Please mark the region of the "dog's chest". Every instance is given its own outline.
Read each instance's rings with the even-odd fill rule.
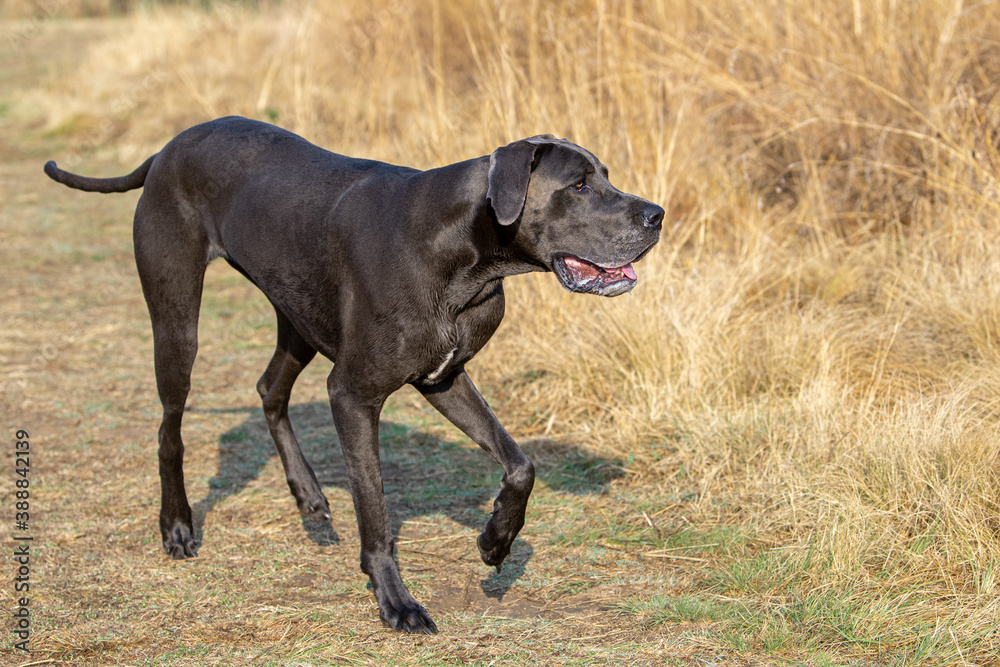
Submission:
[[[431,372],[424,376],[422,382],[429,385],[434,384],[447,374],[451,369],[452,363],[455,358],[455,354],[459,349],[455,347],[447,353],[439,365]]]
[[[453,320],[439,324],[436,340],[430,348],[434,352],[425,357],[424,368],[418,382],[422,384],[433,384],[445,378],[456,368],[466,363],[481,349],[494,333],[502,320],[504,309],[502,286],[498,283],[496,286],[480,294],[457,313]]]

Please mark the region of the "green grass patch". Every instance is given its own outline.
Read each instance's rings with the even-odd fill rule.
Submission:
[[[624,611],[644,617],[650,625],[708,622],[720,621],[732,616],[731,604],[715,600],[703,595],[685,595],[675,597],[667,595],[658,595],[647,598],[632,598],[621,606]]]
[[[815,576],[824,569],[819,559],[809,555],[791,555],[780,552],[762,552],[727,563],[716,562],[699,586],[701,592],[631,598],[620,609],[639,617],[652,626],[689,623],[708,623],[707,635],[738,652],[756,651],[766,654],[781,654],[789,650],[813,652],[820,664],[840,664],[822,651],[840,645],[850,653],[895,656],[888,664],[909,664],[927,661],[932,664],[943,664],[976,653],[978,642],[964,633],[961,641],[953,633],[954,620],[943,623],[914,623],[922,607],[932,602],[932,594],[919,585],[908,591],[871,589],[860,583],[853,586],[815,586]],[[981,642],[990,640],[985,632]]]

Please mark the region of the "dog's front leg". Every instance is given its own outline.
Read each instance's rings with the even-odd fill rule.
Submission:
[[[534,467],[522,450],[505,430],[463,368],[435,385],[414,385],[434,407],[497,460],[504,470],[501,490],[494,503],[494,511],[478,541],[482,559],[486,564],[496,566],[498,572],[524,522],[525,509],[534,483]]]
[[[328,388],[333,416],[343,452],[358,523],[361,542],[361,570],[370,576],[382,620],[389,628],[414,633],[437,633],[437,627],[426,611],[412,596],[404,585],[393,557],[393,543],[384,494],[378,446],[378,421],[384,398],[374,401],[361,399],[345,389],[335,378],[337,371],[336,366],[328,381]]]

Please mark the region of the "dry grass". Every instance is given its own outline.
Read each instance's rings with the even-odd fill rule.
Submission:
[[[701,554],[713,573],[686,587],[701,603],[679,609],[671,585],[654,586],[628,609],[649,624],[700,622],[686,645],[705,650],[722,647],[738,656],[829,654],[832,660],[992,664],[1000,647],[1000,277],[998,212],[1000,5],[947,0],[832,3],[813,0],[610,2],[461,2],[290,3],[252,13],[221,2],[209,13],[183,8],[140,12],[116,25],[118,34],[94,46],[73,73],[23,92],[16,114],[43,108],[45,131],[67,146],[66,157],[136,162],[184,126],[229,112],[272,120],[339,152],[425,167],[483,154],[519,136],[552,131],[590,148],[610,165],[616,185],[665,204],[672,220],[658,249],[638,267],[641,282],[632,295],[607,302],[563,294],[548,275],[509,280],[508,320],[472,372],[518,437],[572,442],[623,464],[628,476],[618,482],[612,513],[647,518],[615,528],[624,535],[655,534],[652,544],[670,556],[670,537],[693,522],[746,535],[743,545]]]

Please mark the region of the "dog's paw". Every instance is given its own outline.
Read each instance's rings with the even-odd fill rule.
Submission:
[[[438,634],[438,628],[424,607],[411,598],[411,600],[394,606],[387,605],[387,609],[380,608],[380,617],[384,625],[392,630],[414,634]]]
[[[332,518],[328,501],[321,493],[319,496],[305,501],[297,503],[300,513],[306,520],[316,522],[329,522]]]
[[[320,522],[327,522],[331,520],[331,516],[329,503],[319,486],[318,482],[314,478],[303,481],[298,481],[289,477],[288,484],[300,513],[306,520]]]
[[[381,566],[376,565],[367,569],[375,574],[370,575],[382,622],[389,628],[396,631],[417,634],[436,634],[438,629],[424,607],[418,603],[406,588],[391,558],[383,558]]]
[[[484,563],[491,566],[495,566],[498,573],[501,571],[501,565],[508,555],[515,536],[512,536],[508,539],[501,539],[493,535],[489,525],[485,531],[478,537],[477,542],[481,557]]]
[[[174,559],[178,560],[196,557],[197,553],[197,545],[188,527],[182,525],[178,525],[173,527],[169,535],[165,537],[163,542],[164,550]]]

